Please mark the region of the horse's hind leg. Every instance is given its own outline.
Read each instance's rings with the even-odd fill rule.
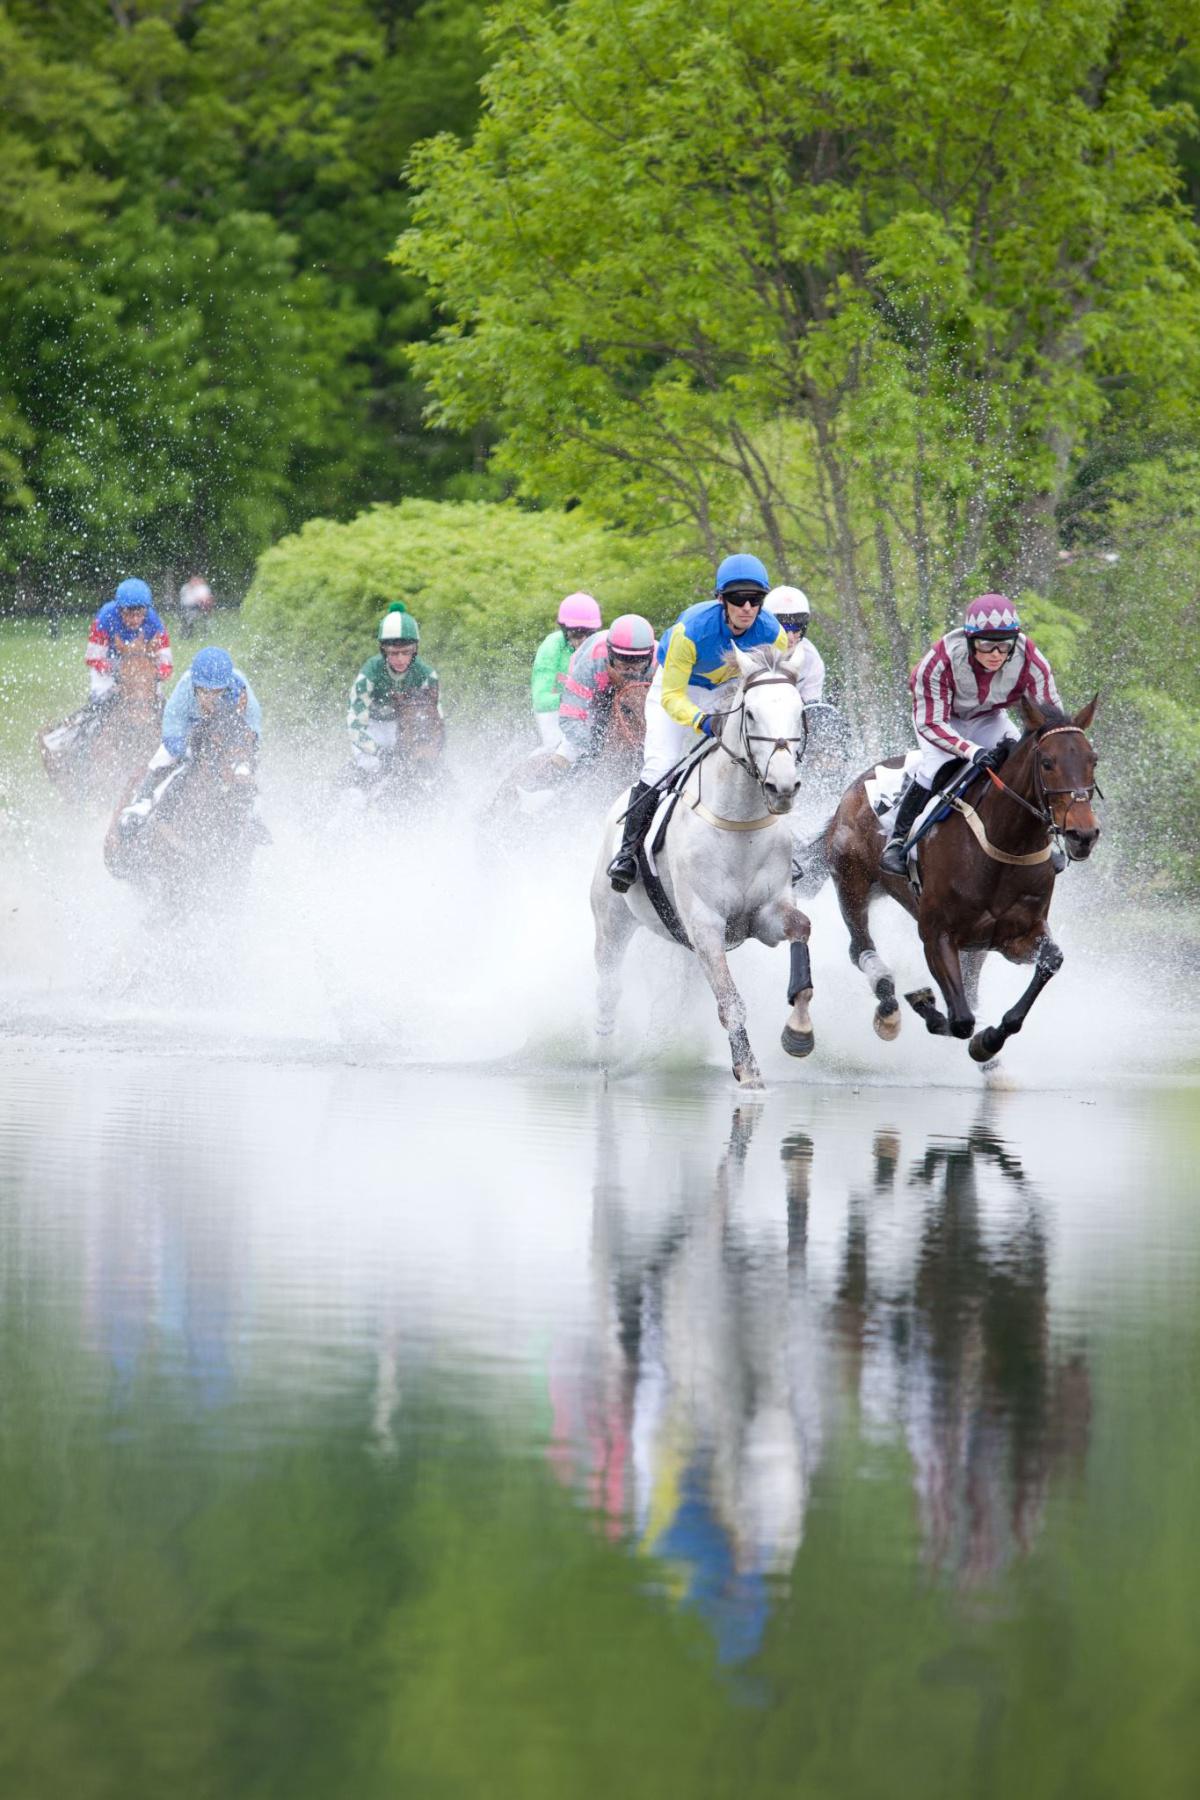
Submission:
[[[1018,1033],[1042,990],[1059,970],[1064,960],[1062,951],[1050,937],[1043,923],[1034,941],[1035,973],[1023,994],[1003,1016],[999,1025],[985,1028],[971,1039],[968,1052],[975,1061],[985,1063],[997,1056],[1009,1037]],[[1028,955],[1017,956],[1008,951],[1010,961],[1028,961]]]
[[[834,876],[839,906],[850,937],[849,955],[852,962],[867,978],[877,1002],[872,1024],[876,1034],[885,1041],[892,1041],[898,1036],[902,1022],[893,973],[879,954],[870,933],[868,914],[871,883],[868,877],[857,872],[845,873],[836,871]]]

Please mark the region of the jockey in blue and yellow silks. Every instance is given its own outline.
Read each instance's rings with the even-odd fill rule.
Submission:
[[[710,735],[719,686],[737,673],[725,660],[734,645],[745,650],[767,646],[787,650],[789,640],[776,618],[762,608],[770,583],[765,566],[753,555],[737,554],[726,557],[717,570],[714,599],[688,607],[661,640],[658,652],[659,667],[647,695],[645,753],[641,775],[630,796],[621,847],[609,865],[608,874],[616,892],[625,892],[637,876],[637,850],[655,808],[655,785],[683,757],[699,735]]]

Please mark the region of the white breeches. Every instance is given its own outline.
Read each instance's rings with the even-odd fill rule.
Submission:
[[[367,734],[382,751],[390,751],[394,749],[397,735],[397,724],[395,720],[369,720],[365,727]],[[352,758],[356,766],[362,769],[376,769],[379,765],[379,757],[361,749],[356,745],[352,745]]]
[[[697,744],[699,735],[689,726],[681,725],[668,714],[662,705],[662,672],[660,668],[655,674],[645,701],[645,717],[646,723],[643,766],[640,779],[643,783],[654,784]],[[718,691],[690,684],[686,691],[688,699],[706,713],[714,711],[719,701]]]
[[[1020,735],[1004,711],[1000,711],[970,719],[954,718],[953,727],[966,739],[977,746],[992,748],[1007,738],[1016,740]],[[938,771],[950,762],[958,760],[953,753],[936,747],[922,739],[918,739],[921,755],[915,771],[915,780],[919,786],[929,790]]]
[[[557,712],[534,712],[533,717],[542,747],[553,750],[557,748],[560,734],[558,716]]]

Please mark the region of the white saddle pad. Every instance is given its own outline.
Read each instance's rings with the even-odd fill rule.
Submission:
[[[915,748],[907,754],[902,767],[896,768],[881,764],[876,766],[864,783],[867,796],[874,812],[882,819],[892,812],[898,802],[905,779],[913,773],[920,760],[921,752]]]

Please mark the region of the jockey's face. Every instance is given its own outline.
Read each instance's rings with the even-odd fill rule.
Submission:
[[[226,690],[200,687],[193,690],[201,715],[207,717],[213,714]]]
[[[610,657],[608,661],[609,673],[614,686],[618,688],[631,681],[645,681],[649,672],[651,658],[618,658]]]
[[[808,620],[801,620],[793,623],[781,621],[783,625],[787,641],[789,651],[794,650],[799,643],[806,637],[808,629]]]
[[[409,669],[417,653],[417,645],[410,640],[385,643],[382,647],[384,657],[389,670],[396,674],[402,674]]]
[[[972,641],[972,653],[987,672],[995,672],[1009,659],[1015,648],[1015,639],[999,639],[977,638]]]
[[[127,606],[120,608],[120,614],[122,621],[126,628],[135,631],[140,628],[145,621],[147,614],[146,606]]]
[[[591,634],[590,629],[585,627],[563,627],[565,638],[572,649],[578,648]]]
[[[739,589],[729,589],[722,595],[731,636],[740,637],[752,626],[762,607],[765,596],[760,590]]]

